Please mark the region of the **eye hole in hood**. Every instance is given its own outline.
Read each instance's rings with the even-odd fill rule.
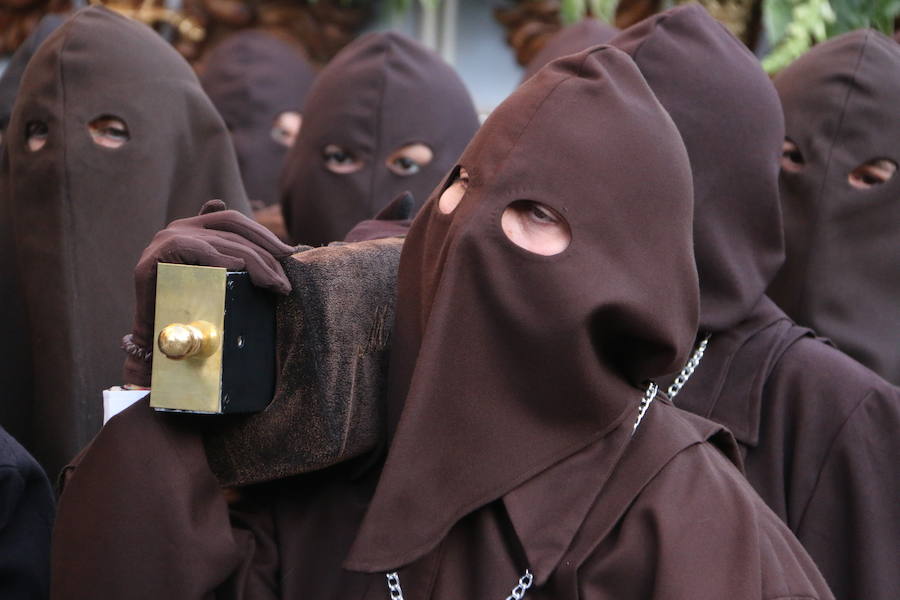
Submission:
[[[897,170],[897,163],[888,159],[874,159],[861,164],[848,174],[848,181],[851,186],[860,190],[866,190],[886,183],[891,180]]]

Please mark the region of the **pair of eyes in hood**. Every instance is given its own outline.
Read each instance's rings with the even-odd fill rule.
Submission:
[[[542,203],[532,200],[522,200],[513,201],[503,211],[500,221],[500,227],[507,238],[516,245],[530,252],[545,256],[552,256],[562,252],[571,244],[572,235],[570,225],[557,211]],[[438,199],[437,204],[438,211],[446,216],[452,214],[465,196],[469,188],[470,178],[466,168],[459,166]]]
[[[873,188],[884,184],[891,180],[897,170],[897,163],[887,158],[876,158],[867,161],[857,166],[847,174],[848,184],[855,188],[863,190]],[[783,145],[781,161],[781,166],[784,171],[791,173],[800,173],[806,168],[806,161],[801,150],[793,140],[786,138]]]
[[[404,145],[391,152],[385,162],[385,167],[394,174],[403,177],[415,175],[423,168],[430,164],[434,158],[434,154],[431,148],[425,144],[420,142]],[[324,146],[321,152],[323,163],[328,170],[338,175],[348,175],[360,171],[365,165],[365,160],[356,155],[353,151],[340,145],[332,143]]]
[[[87,130],[93,142],[99,146],[112,149],[120,148],[130,140],[130,133],[127,125],[124,120],[112,115],[102,115],[89,122],[87,126]],[[49,138],[53,133],[47,123],[43,121],[34,120],[27,123],[25,133],[25,147],[32,152],[36,152],[42,149]]]

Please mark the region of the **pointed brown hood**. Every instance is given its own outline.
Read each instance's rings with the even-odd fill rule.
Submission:
[[[391,445],[378,488],[347,564],[352,570],[383,571],[408,563],[434,547],[456,521],[471,511],[497,499],[545,468],[634,421],[646,380],[675,369],[685,358],[695,334],[698,295],[691,240],[692,195],[687,157],[675,127],[626,54],[602,46],[552,63],[524,84],[494,111],[459,160],[471,178],[467,193],[452,213],[444,214],[437,206],[441,185],[415,220],[403,249],[390,373],[388,411]],[[514,244],[503,234],[499,218],[506,207],[518,200],[540,201],[567,220],[573,236],[568,248],[553,256],[536,255]]]
[[[874,159],[886,159],[900,165],[900,119],[896,118],[900,99],[900,45],[873,30],[859,30],[821,43],[778,75],[775,84],[784,108],[787,137],[796,144],[804,160],[798,172],[782,171],[780,180],[788,260],[768,291],[774,300],[795,320],[834,340],[838,347],[894,383],[900,385],[900,173],[881,185],[859,190],[851,185],[847,177],[858,167]]]
[[[288,147],[273,139],[272,130],[279,115],[288,111],[301,112],[306,95],[312,84],[315,72],[300,48],[271,34],[258,30],[247,30],[233,34],[215,48],[206,61],[201,80],[204,89],[223,118],[231,133],[247,194],[255,209],[278,203],[278,178]]]
[[[415,41],[396,33],[373,33],[360,38],[341,51],[318,76],[307,100],[301,132],[285,163],[281,181],[282,208],[289,234],[294,242],[310,245],[319,245],[342,239],[359,222],[370,219],[402,192],[409,191],[420,204],[458,158],[478,126],[474,105],[463,83],[453,69],[434,53]],[[416,173],[406,176],[397,175],[386,167],[387,159],[397,148],[418,142],[430,146],[434,156],[432,161]],[[338,174],[328,170],[323,159],[323,151],[328,144],[336,144],[364,163],[361,169],[351,174]]]
[[[249,211],[227,130],[185,60],[150,29],[98,6],[79,11],[48,38],[28,64],[7,133],[9,138],[0,173],[2,201],[11,222],[18,290],[4,289],[25,298],[34,388],[35,453],[51,473],[73,456],[100,428],[101,390],[120,382],[122,336],[131,330],[134,307],[132,271],[145,245],[171,220],[196,214],[202,204],[211,198],[222,198],[233,208]],[[115,150],[93,143],[87,124],[106,114],[125,121],[131,139]],[[32,152],[26,146],[26,131],[29,122],[45,123],[48,134],[44,148]]]
[[[699,5],[685,5],[651,17],[624,31],[610,43],[631,55],[658,99],[674,120],[687,148],[693,172],[695,202],[694,235],[701,294],[700,330],[706,332],[725,331],[747,318],[758,303],[784,259],[778,189],[779,159],[784,132],[780,106],[775,90],[752,53]]]

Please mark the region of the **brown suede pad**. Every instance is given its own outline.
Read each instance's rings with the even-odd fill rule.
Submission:
[[[365,453],[377,445],[385,431],[383,403],[390,336],[393,324],[396,278],[402,240],[393,238],[335,245],[301,251],[281,262],[294,290],[277,303],[276,328],[278,372],[274,399],[264,411],[250,415],[214,417],[222,420],[206,431],[205,444],[210,466],[223,486],[237,486],[263,482],[318,470]]]

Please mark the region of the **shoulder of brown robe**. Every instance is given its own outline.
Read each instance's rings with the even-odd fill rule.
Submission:
[[[15,248],[14,284],[0,286],[0,294],[15,294],[24,299],[22,323],[25,332],[8,349],[30,347],[30,372],[17,371],[8,376],[30,380],[34,393],[16,400],[33,412],[27,446],[52,477],[100,430],[102,409],[101,390],[121,383],[122,352],[119,347],[123,335],[130,331],[134,312],[133,268],[153,235],[173,219],[194,215],[207,200],[219,197],[244,214],[250,213],[227,128],[203,91],[189,64],[152,29],[96,5],[74,13],[44,41],[27,65],[7,131],[8,139],[0,167],[2,213],[10,217],[2,246]],[[126,129],[124,143],[114,149],[97,144],[88,126],[93,123],[103,127],[109,118],[120,120]],[[31,152],[25,144],[30,132],[46,132],[44,146]],[[7,351],[1,351],[0,369],[8,369]]]
[[[651,598],[655,599],[738,598],[796,599],[833,597],[817,568],[791,532],[755,493],[737,468],[719,451],[713,435],[726,442],[730,436],[711,423],[661,402],[651,409],[635,436],[632,450],[600,493],[574,544],[584,561],[580,569],[564,560],[561,570],[577,572],[579,598]],[[615,505],[618,487],[638,489],[617,522],[611,523],[605,512]],[[643,576],[636,575],[635,570],[645,569]],[[657,468],[645,466],[657,462]],[[623,578],[620,573],[633,573]],[[673,438],[680,442],[670,445]]]
[[[526,598],[576,599],[618,597],[676,600],[704,598],[779,599],[783,598],[828,599],[832,597],[808,557],[790,533],[753,492],[726,455],[733,443],[721,427],[675,408],[660,399],[646,414],[623,459],[614,465],[604,458],[632,433],[632,422],[624,422],[611,436],[580,451],[458,522],[436,549],[398,571],[407,596],[450,600],[466,596],[504,597],[528,565],[536,581]],[[143,400],[112,419],[75,464],[62,495],[53,540],[52,599],[76,600],[101,597],[262,600],[295,597],[382,599],[388,594],[384,574],[363,575],[339,569],[371,489],[346,477],[286,480],[269,487],[243,490],[248,498],[229,505],[206,463],[200,432],[178,416],[155,413]]]
[[[240,576],[249,557],[264,552],[263,535],[253,535],[243,529],[237,517],[234,523],[221,488],[208,467],[201,434],[196,429],[197,422],[155,412],[145,398],[111,419],[68,470],[53,532],[51,558],[51,598],[71,600],[94,598],[173,598],[197,600],[214,598],[218,590],[228,589],[233,577],[243,582],[263,580],[258,567],[252,579]],[[233,598],[266,598],[249,594]]]
[[[622,460],[614,465],[606,458],[632,431],[632,422],[623,423],[614,434],[574,454],[490,504],[477,509],[457,522],[435,549],[396,570],[405,597],[444,600],[467,597],[501,598],[507,596],[528,567],[534,582],[524,598],[564,600],[611,598],[694,600],[699,598],[784,599],[833,599],[817,568],[788,529],[752,490],[738,469],[724,456],[734,442],[722,427],[658,400],[647,413]],[[361,509],[346,501],[350,487],[330,484],[314,494],[295,488],[277,510],[284,564],[292,565],[282,579],[284,598],[307,590],[313,597],[376,600],[388,597],[384,573],[334,572],[334,557],[344,553],[353,532],[310,515],[328,514],[330,505],[341,507],[330,516],[343,516],[355,524]],[[303,544],[304,535],[322,537],[327,554],[316,551],[324,546]]]
[[[900,400],[897,389],[805,328],[797,327],[769,301],[757,321],[745,324],[747,331],[726,332],[712,339],[700,366],[674,401],[681,407],[727,426],[738,439],[748,479],[774,512],[783,519],[815,560],[838,598],[893,598],[900,582],[894,565],[900,556],[900,509],[893,500],[900,492],[900,474],[893,465],[900,448],[895,432],[900,418]]]
[[[774,81],[785,111],[786,138],[795,144],[799,162],[788,162],[781,172],[780,185],[786,244],[786,263],[769,287],[769,295],[797,322],[834,341],[840,349],[896,385],[900,382],[900,312],[897,308],[900,286],[900,180],[897,172],[881,183],[858,179],[851,181],[866,164],[881,160],[900,165],[900,121],[895,118],[900,99],[900,45],[875,30],[857,30],[819,44],[780,73]]]
[[[818,565],[837,598],[892,599],[900,592],[900,572],[895,568],[900,558],[900,475],[896,460],[900,453],[900,390],[819,338],[802,337],[786,349],[767,378],[759,412],[758,444],[744,448],[747,477],[777,514],[784,519]]]

